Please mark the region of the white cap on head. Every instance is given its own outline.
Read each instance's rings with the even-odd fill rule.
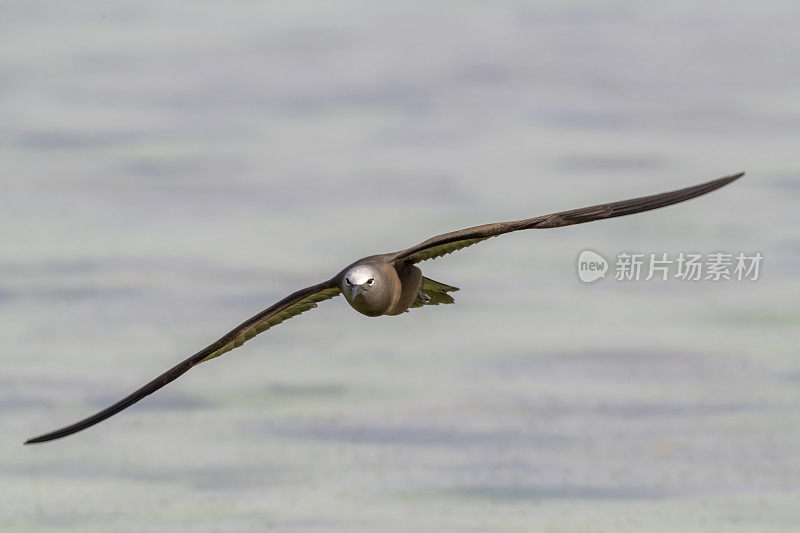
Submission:
[[[370,279],[374,279],[376,274],[375,270],[368,266],[364,265],[360,265],[353,268],[348,271],[345,276],[346,281],[353,285],[365,285]]]

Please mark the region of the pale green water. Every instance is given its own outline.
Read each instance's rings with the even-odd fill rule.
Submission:
[[[638,3],[403,2],[192,3],[172,8],[158,2],[116,3],[0,2],[0,453],[0,531],[142,531],[796,531],[800,520],[800,362],[798,358],[800,77],[799,6],[789,2],[642,5]],[[747,178],[708,197],[662,211],[565,229],[510,235],[422,266],[428,276],[461,287],[455,306],[418,310],[396,319],[367,319],[336,298],[214,361],[96,428],[49,445],[21,447],[23,439],[73,421],[107,405],[290,291],[321,280],[359,256],[402,248],[442,231],[677,188],[743,168]],[[766,256],[761,280],[749,283],[579,283],[574,259],[585,246],[605,252],[760,251]]]

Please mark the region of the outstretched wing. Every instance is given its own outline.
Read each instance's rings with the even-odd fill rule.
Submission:
[[[104,420],[144,398],[173,381],[196,365],[220,355],[237,347],[262,332],[281,322],[315,307],[318,302],[337,296],[341,292],[333,279],[325,282],[297,291],[241,324],[212,344],[183,361],[123,399],[107,408],[85,419],[60,429],[28,440],[25,444],[39,443],[64,437],[92,426]]]
[[[441,256],[493,237],[518,230],[552,228],[588,222],[627,215],[651,210],[685,201],[715,190],[743,176],[744,171],[698,185],[660,194],[593,206],[515,221],[503,222],[483,225],[443,234],[431,238],[417,245],[390,255],[390,260],[416,263]]]

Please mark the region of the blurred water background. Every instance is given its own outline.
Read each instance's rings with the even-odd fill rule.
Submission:
[[[800,522],[800,364],[798,360],[800,75],[800,4],[793,2],[454,2],[72,2],[4,0],[0,10],[0,531],[132,531],[796,531]],[[74,421],[113,402],[292,290],[318,282],[359,256],[400,249],[440,232],[679,188],[742,169],[749,173],[742,181],[698,200],[656,212],[567,228],[510,235],[422,265],[427,276],[461,287],[454,306],[418,309],[398,318],[362,318],[338,298],[199,368],[101,426],[50,444],[23,448],[23,439]],[[578,282],[574,260],[584,247],[602,252],[759,251],[766,257],[757,282]]]

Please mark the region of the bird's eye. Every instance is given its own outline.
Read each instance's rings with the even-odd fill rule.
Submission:
[[[370,278],[367,280],[367,284],[369,285],[372,285],[374,282],[374,278]]]
[[[346,277],[345,282],[345,283],[347,286],[351,286],[351,282],[348,277],[347,279]]]

